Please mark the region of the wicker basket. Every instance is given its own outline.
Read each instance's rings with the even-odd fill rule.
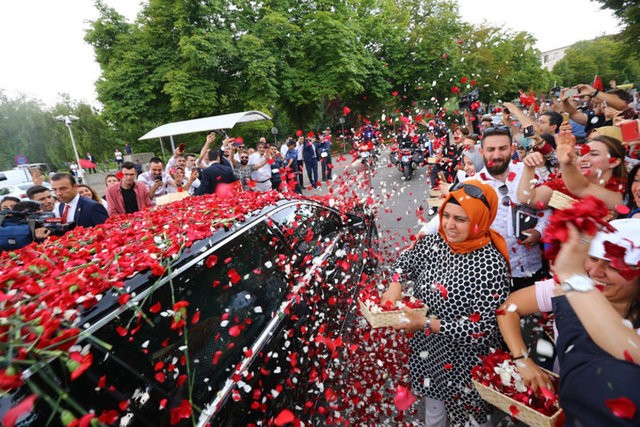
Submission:
[[[522,422],[530,426],[537,427],[555,427],[562,412],[561,408],[552,416],[547,416],[501,393],[474,380],[472,380],[474,386],[482,399]],[[513,406],[517,407],[519,413],[515,416],[513,416],[510,409]],[[550,375],[557,377],[557,374],[544,370]]]
[[[372,328],[388,327],[397,324],[402,318],[406,318],[404,311],[400,310],[381,312],[374,313],[370,312],[367,306],[359,299],[359,304],[361,312]],[[413,312],[416,312],[426,316],[427,308],[426,306],[420,308],[412,309]]]
[[[556,209],[561,210],[571,206],[577,200],[565,194],[558,191],[553,191],[552,196],[549,202],[549,206]]]

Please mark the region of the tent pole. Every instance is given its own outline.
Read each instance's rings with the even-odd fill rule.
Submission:
[[[175,145],[173,137],[173,135],[168,136],[170,137],[171,147],[171,152],[174,153],[175,151]]]
[[[163,160],[165,157],[164,148],[161,136],[159,139],[160,141],[162,156]]]

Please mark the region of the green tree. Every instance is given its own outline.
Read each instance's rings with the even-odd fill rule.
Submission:
[[[567,87],[582,83],[591,83],[596,75],[600,76],[604,83],[613,79],[620,83],[635,81],[640,72],[640,61],[636,55],[630,55],[625,43],[611,36],[605,36],[589,41],[582,41],[575,44],[567,50],[564,57],[555,64],[553,72],[558,78],[560,83]]]
[[[621,0],[592,0],[602,4],[601,9],[609,9],[613,11],[614,15],[620,18],[624,26],[619,36],[620,40],[626,46],[625,50],[627,54],[632,53],[636,56],[640,53],[640,5],[637,1]]]

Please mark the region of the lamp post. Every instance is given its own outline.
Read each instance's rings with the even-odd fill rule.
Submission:
[[[84,178],[84,172],[82,167],[80,164],[80,160],[74,138],[71,127],[71,123],[80,119],[76,116],[72,115],[66,116],[68,115],[60,115],[55,117],[56,120],[64,123],[68,129],[70,135],[72,146],[74,150],[76,160],[78,167],[78,174],[79,182],[82,183]]]
[[[273,133],[274,141],[274,145],[277,145],[277,135],[279,131],[277,127],[272,127],[271,130],[272,135]]]

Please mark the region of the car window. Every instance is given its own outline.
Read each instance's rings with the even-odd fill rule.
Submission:
[[[339,216],[334,212],[324,208],[315,205],[305,204],[299,204],[279,211],[269,216],[276,225],[278,225],[290,242],[291,246],[299,253],[317,256],[322,253],[323,247],[330,243],[340,231],[342,228],[342,222]]]
[[[73,397],[78,396],[81,405],[88,409],[105,410],[116,410],[127,400],[128,410],[135,414],[137,425],[159,425],[155,420],[164,419],[169,415],[157,408],[177,406],[185,399],[190,399],[195,412],[209,404],[262,332],[288,293],[288,285],[278,263],[283,249],[280,240],[264,222],[259,222],[164,285],[153,291],[136,310],[126,312],[95,333],[96,342],[109,343],[110,349],[93,342],[94,362],[90,369],[90,375],[84,375],[71,384]],[[96,391],[96,382],[103,377],[104,387]]]

